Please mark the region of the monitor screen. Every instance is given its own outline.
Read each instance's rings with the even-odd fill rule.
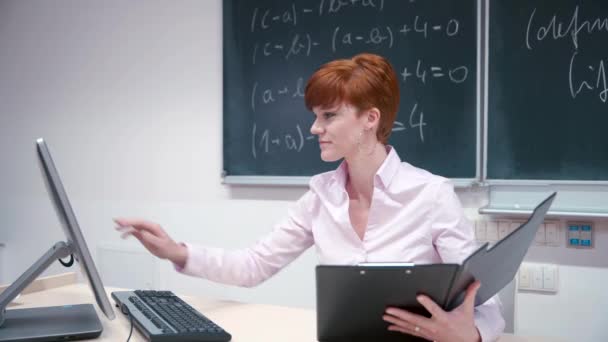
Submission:
[[[40,166],[49,196],[50,197],[67,239],[72,248],[74,257],[79,264],[82,270],[86,276],[94,294],[98,305],[101,310],[109,319],[113,319],[115,315],[104,288],[100,277],[98,273],[69,201],[50,153],[45,141],[42,138],[37,140],[38,161]]]

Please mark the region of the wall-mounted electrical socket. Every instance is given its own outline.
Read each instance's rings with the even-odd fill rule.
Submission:
[[[557,293],[559,281],[558,276],[558,266],[551,264],[522,263],[518,273],[518,289],[525,291],[536,291],[548,293]]]
[[[545,245],[550,246],[554,246],[556,247],[561,245],[561,240],[560,227],[559,222],[555,221],[545,221],[544,225],[545,233]]]
[[[476,240],[479,242],[496,242],[501,240],[520,227],[526,221],[516,220],[501,219],[499,220],[480,220],[476,221],[475,232]],[[540,225],[536,233],[533,245],[540,246],[549,246],[554,247],[562,245],[560,232],[561,232],[559,221],[547,221]]]

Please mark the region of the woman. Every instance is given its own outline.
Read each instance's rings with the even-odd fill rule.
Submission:
[[[401,161],[393,147],[386,145],[398,110],[399,96],[397,76],[387,59],[371,54],[360,54],[351,59],[337,60],[324,65],[312,75],[307,84],[305,94],[306,105],[316,116],[310,132],[318,137],[322,160],[328,161],[344,160],[336,170],[311,177],[309,191],[294,204],[285,220],[277,225],[273,231],[248,249],[233,251],[175,243],[158,224],[139,220],[117,219],[118,229],[134,236],[154,255],[172,261],[180,272],[227,284],[246,286],[255,286],[275,274],[314,244],[322,264],[356,264],[362,262],[396,261],[422,263],[460,262],[476,248],[472,227],[464,217],[462,208],[448,180]],[[462,305],[447,313],[426,296],[420,296],[419,301],[433,315],[430,319],[396,308],[388,308],[383,319],[389,323],[388,329],[425,338],[434,341],[461,341],[466,342],[495,340],[505,326],[495,298],[475,308],[474,299],[480,285],[477,281],[469,287]]]

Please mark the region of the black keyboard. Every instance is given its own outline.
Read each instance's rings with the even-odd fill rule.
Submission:
[[[170,291],[149,291],[138,290],[130,291],[113,292],[112,296],[123,313],[130,314],[137,329],[151,342],[164,341],[188,341],[223,342],[231,340],[231,335],[218,325],[199,312]]]

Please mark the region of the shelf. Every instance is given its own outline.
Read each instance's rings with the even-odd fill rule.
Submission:
[[[547,216],[560,217],[570,217],[593,218],[608,218],[608,208],[555,208],[548,211]],[[499,207],[489,205],[479,209],[479,214],[498,215],[530,216],[534,208],[520,208],[513,206],[508,207],[504,206]]]
[[[307,176],[224,176],[222,182],[228,185],[242,185],[265,186],[308,186],[310,181],[311,177]],[[476,179],[467,179],[453,178],[455,179],[450,179],[455,188],[463,188],[470,187],[476,183]]]

